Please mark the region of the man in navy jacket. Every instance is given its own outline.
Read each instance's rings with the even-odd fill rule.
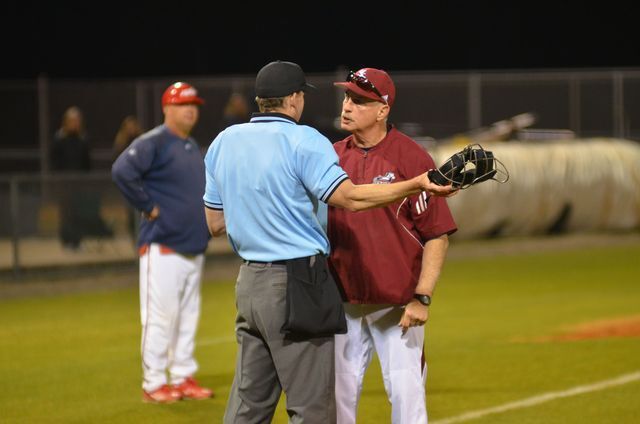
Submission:
[[[212,391],[199,385],[193,377],[198,367],[193,355],[195,335],[200,313],[200,288],[204,256],[210,236],[207,229],[202,203],[205,184],[203,156],[196,142],[189,136],[200,115],[198,107],[203,101],[191,85],[178,81],[168,87],[161,98],[165,118],[164,123],[137,138],[115,161],[112,168],[112,178],[131,205],[142,212],[143,216],[138,241],[140,260],[140,301],[142,328],[143,400],[148,402],[169,403],[181,399],[204,399],[212,396]]]

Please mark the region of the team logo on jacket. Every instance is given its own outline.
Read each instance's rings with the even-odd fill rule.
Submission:
[[[395,174],[392,172],[388,172],[384,175],[380,175],[373,178],[373,183],[376,184],[388,184],[394,181],[395,179]]]

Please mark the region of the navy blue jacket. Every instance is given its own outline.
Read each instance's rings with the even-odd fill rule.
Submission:
[[[202,200],[205,187],[205,174],[203,156],[196,142],[190,138],[185,140],[173,134],[166,126],[161,125],[136,138],[129,147],[119,155],[112,167],[112,178],[130,204],[140,211],[150,212],[156,204],[161,212],[155,221],[142,220],[137,246],[153,243],[160,243],[182,254],[198,254],[205,251],[210,237],[207,227]]]

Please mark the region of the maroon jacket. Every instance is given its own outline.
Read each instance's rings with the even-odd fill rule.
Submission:
[[[374,304],[406,304],[413,296],[419,278],[424,242],[445,234],[451,234],[457,230],[445,198],[429,196],[423,192],[384,207],[358,212],[329,207],[328,222],[328,234],[331,245],[330,267],[335,277],[342,287],[346,300],[351,303]],[[374,147],[366,150],[357,147],[350,136],[334,145],[340,164],[354,184],[389,183],[410,179],[436,167],[432,158],[421,146],[392,126],[384,139]]]

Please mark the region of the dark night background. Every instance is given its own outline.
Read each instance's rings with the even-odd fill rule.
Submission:
[[[3,6],[0,39],[3,59],[0,74],[1,79],[32,78],[44,73],[51,78],[118,78],[184,75],[204,76],[209,75],[255,74],[261,66],[274,59],[297,61],[308,72],[334,72],[338,66],[355,68],[365,65],[396,71],[423,70],[457,70],[595,68],[640,67],[640,46],[636,20],[628,5],[605,1],[590,5],[574,2],[512,2],[506,6],[480,1],[469,3],[460,1],[375,3],[350,1],[338,3],[277,3],[276,9],[268,4],[206,2],[205,6],[189,2],[143,5],[87,2],[68,5],[61,3],[34,5],[8,3]]]

